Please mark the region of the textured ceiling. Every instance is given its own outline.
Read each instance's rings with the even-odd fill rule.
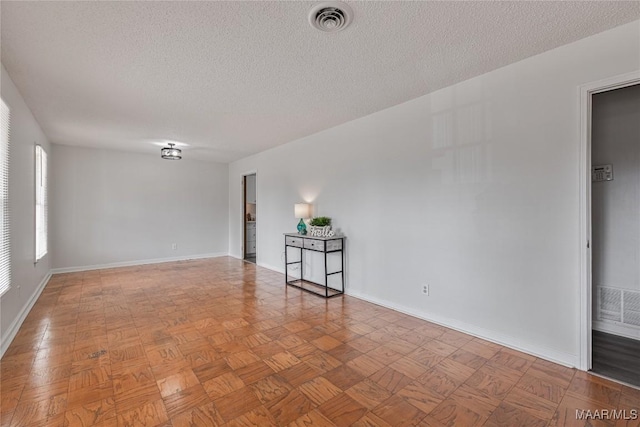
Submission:
[[[306,14],[316,2],[13,2],[1,1],[1,59],[44,131],[53,143],[142,151],[158,154],[151,142],[166,139],[192,144],[183,155],[226,163],[371,113],[567,43],[640,18],[640,2],[350,2],[355,17],[350,27],[338,33],[323,33],[309,27]]]

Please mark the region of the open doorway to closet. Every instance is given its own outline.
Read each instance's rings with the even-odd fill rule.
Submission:
[[[257,258],[256,239],[257,215],[257,197],[256,174],[243,175],[243,222],[244,226],[243,256],[244,260],[255,263]]]
[[[593,372],[640,387],[640,84],[597,93],[592,96],[591,139],[591,166],[592,170],[591,197],[593,317],[592,332],[592,368]]]

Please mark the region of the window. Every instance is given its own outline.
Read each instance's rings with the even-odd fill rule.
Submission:
[[[10,111],[4,101],[0,100],[0,200],[0,296],[10,289],[11,281],[11,276],[9,226],[9,207],[8,192],[9,170],[9,145],[10,123]]]
[[[35,188],[36,194],[36,263],[47,254],[48,248],[47,218],[48,214],[47,187],[47,154],[41,146],[36,145],[35,150],[36,165],[35,163],[36,178]]]

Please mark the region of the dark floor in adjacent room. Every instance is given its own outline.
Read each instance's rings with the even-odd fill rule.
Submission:
[[[640,387],[640,340],[636,340],[594,330],[592,335],[593,339],[593,348],[592,371],[598,374],[630,384]]]

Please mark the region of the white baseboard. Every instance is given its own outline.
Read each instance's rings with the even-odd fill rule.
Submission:
[[[446,317],[422,312],[404,306],[356,292],[346,291],[346,295],[372,303],[428,321],[480,338],[560,364],[571,367],[578,366],[578,356],[548,348],[534,345],[511,336]],[[230,255],[226,253],[217,253],[149,260],[145,260],[78,267],[52,269],[43,279],[0,341],[0,358],[4,354],[17,333],[20,327],[51,277],[54,273],[72,272],[169,262],[185,260],[211,258]],[[284,274],[284,270],[265,263],[258,263],[258,266]],[[594,329],[606,332],[610,331],[600,327],[599,322],[594,322]],[[636,339],[638,337],[628,336]]]
[[[199,259],[214,258],[230,255],[227,253],[210,253],[208,254],[204,254],[190,255],[175,257],[129,261],[112,263],[82,266],[58,268],[51,269],[51,273],[53,274],[77,272],[125,267],[152,264]]]
[[[256,265],[279,273],[284,274],[284,269],[280,267],[276,267],[272,265],[262,262],[257,260]],[[229,256],[240,260],[243,260],[242,256],[241,256],[234,254],[229,254]]]
[[[52,273],[48,272],[45,276],[27,302],[1,338],[0,341],[0,359],[2,357],[15,337],[24,321],[45,287],[51,277]]]
[[[447,317],[423,312],[390,302],[382,300],[359,293],[346,290],[347,295],[388,308],[449,328],[525,353],[556,363],[569,367],[578,367],[578,356],[576,355],[541,346],[537,346],[512,336]]]
[[[346,288],[344,294],[356,298],[406,314],[480,338],[525,353],[556,363],[569,367],[575,367],[579,366],[579,359],[578,355],[568,353],[545,347],[534,345],[512,336],[446,317],[423,312],[390,302],[381,300],[361,293],[350,291]],[[284,274],[284,269],[260,262],[259,266]]]
[[[636,340],[640,340],[640,328],[636,328],[622,324],[618,322],[610,322],[600,321],[594,320],[592,329],[595,330],[620,336]]]
[[[285,273],[283,268],[279,268],[266,263],[260,262],[258,262],[257,265],[279,273],[284,274]]]

